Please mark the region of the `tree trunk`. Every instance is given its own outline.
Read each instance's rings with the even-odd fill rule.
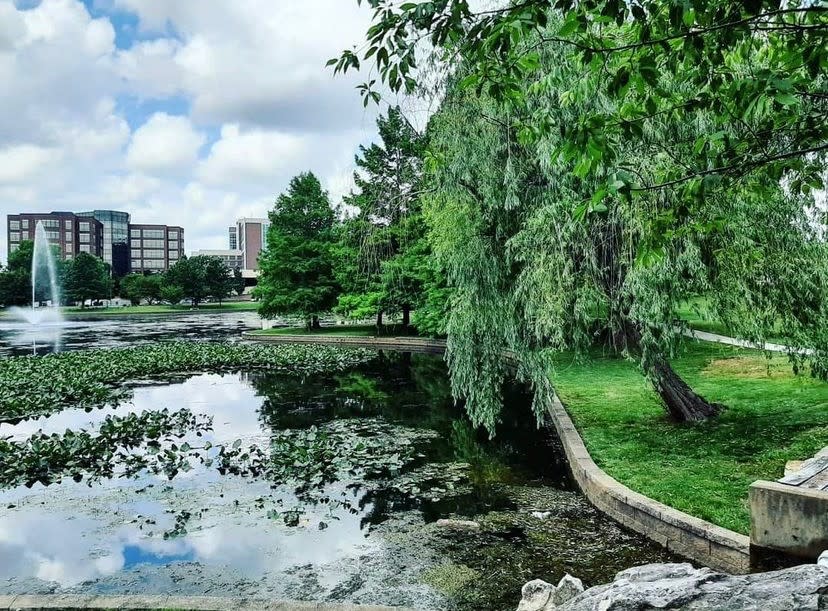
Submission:
[[[695,422],[702,421],[717,415],[724,409],[723,405],[709,402],[692,390],[688,384],[677,374],[663,355],[657,354],[650,357],[649,362],[644,365],[645,372],[671,418],[679,422]],[[641,355],[640,334],[639,330],[630,324],[624,324],[624,328],[613,335],[616,350],[625,350],[632,354]]]
[[[402,326],[405,328],[409,327],[410,322],[410,309],[407,305],[403,307],[403,311]]]
[[[311,320],[311,329],[313,330],[317,330],[321,328],[320,321],[318,316],[314,315]]]
[[[383,312],[384,311],[380,310],[377,312],[376,325],[379,328],[381,328],[383,324]]]
[[[689,386],[672,368],[667,361],[659,356],[648,373],[653,385],[663,402],[668,412],[673,419],[682,422],[702,421],[717,415],[721,412],[724,406],[708,401],[693,391]]]

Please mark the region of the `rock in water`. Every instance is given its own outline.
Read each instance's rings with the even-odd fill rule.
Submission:
[[[555,586],[538,579],[526,583],[521,590],[522,598],[517,611],[545,611],[556,608],[553,599],[556,590]]]
[[[437,527],[450,529],[461,530],[475,531],[480,529],[480,524],[474,521],[454,519],[439,519],[436,523]]]
[[[689,563],[679,564],[653,564],[636,567],[618,573],[612,583],[587,589],[573,598],[557,599],[558,588],[539,580],[525,584],[519,611],[642,611],[654,609],[669,609],[677,611],[727,610],[732,611],[817,611],[828,608],[828,565],[806,565],[778,571],[738,576],[717,572],[707,568],[695,569]],[[577,588],[572,579],[572,588]]]

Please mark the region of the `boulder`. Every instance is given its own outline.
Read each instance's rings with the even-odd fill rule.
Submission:
[[[555,604],[553,598],[556,588],[552,585],[544,581],[538,579],[526,583],[521,590],[522,597],[517,611],[548,611],[555,608]]]
[[[820,566],[828,567],[828,550],[822,552],[817,561],[817,564]]]
[[[584,592],[584,587],[581,580],[570,575],[566,574],[559,582],[555,590],[552,598],[555,605],[560,606]]]
[[[679,611],[721,610],[736,611],[760,610],[765,611],[808,611],[828,608],[828,565],[807,565],[771,572],[736,576],[714,571],[708,568],[697,569],[688,563],[678,564],[653,564],[636,567],[618,573],[612,583],[591,588],[571,597],[555,598],[559,588],[546,584],[547,588],[536,585],[524,590],[524,598],[518,611],[641,611],[653,609],[669,609]],[[571,578],[564,587],[577,589],[576,580]],[[545,606],[531,606],[532,602],[537,605],[548,592]],[[526,585],[546,583],[536,581]]]

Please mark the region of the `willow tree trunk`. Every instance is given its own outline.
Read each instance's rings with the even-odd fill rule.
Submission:
[[[659,356],[655,363],[649,367],[648,374],[654,386],[670,416],[675,420],[682,422],[702,421],[719,414],[724,409],[722,405],[710,402],[692,390],[689,386],[673,369],[668,362]]]
[[[320,321],[318,316],[314,315],[313,317],[312,315],[311,321],[310,328],[314,330],[320,329],[321,328]]]
[[[404,306],[402,310],[403,310],[402,325],[405,328],[409,326],[410,322],[410,309],[408,306]]]
[[[383,311],[379,310],[377,314],[376,323],[377,328],[381,328],[383,324]]]
[[[645,372],[671,418],[680,422],[693,422],[702,421],[717,415],[724,409],[723,405],[710,402],[694,391],[675,371],[663,355],[658,354],[650,357],[644,365]],[[632,354],[641,354],[640,335],[638,329],[627,325],[622,334],[625,349]]]

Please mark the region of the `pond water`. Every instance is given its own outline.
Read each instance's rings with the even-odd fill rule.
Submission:
[[[134,386],[129,399],[100,410],[69,409],[45,417],[0,426],[0,435],[21,442],[40,431],[48,435],[87,431],[102,442],[100,461],[85,463],[81,480],[13,487],[0,491],[0,593],[82,593],[242,596],[399,605],[428,609],[514,609],[523,583],[536,577],[556,582],[566,571],[583,579],[587,586],[611,580],[616,572],[636,564],[674,560],[665,551],[599,514],[571,485],[556,437],[547,426],[537,427],[521,388],[507,388],[507,408],[494,440],[473,428],[451,396],[441,357],[380,352],[372,361],[344,373],[301,377],[263,371],[183,376]],[[140,436],[155,434],[160,446],[140,456],[160,458],[163,469],[135,469],[135,477],[122,477],[130,468],[122,437],[109,448],[104,441],[119,430],[111,423],[151,413],[158,417],[151,426],[142,421]],[[180,409],[192,410],[181,431],[166,427]],[[173,456],[178,452],[192,457],[185,465]],[[474,521],[446,526],[439,519]],[[263,464],[255,458],[266,448]]]
[[[235,312],[213,313],[205,312],[157,315],[124,315],[104,317],[97,317],[93,314],[84,315],[83,319],[69,320],[53,324],[33,325],[13,319],[9,314],[0,316],[0,356],[40,354],[97,347],[123,347],[150,342],[176,339],[207,340],[211,341],[237,339],[243,330],[261,328],[261,320],[257,312]]]

